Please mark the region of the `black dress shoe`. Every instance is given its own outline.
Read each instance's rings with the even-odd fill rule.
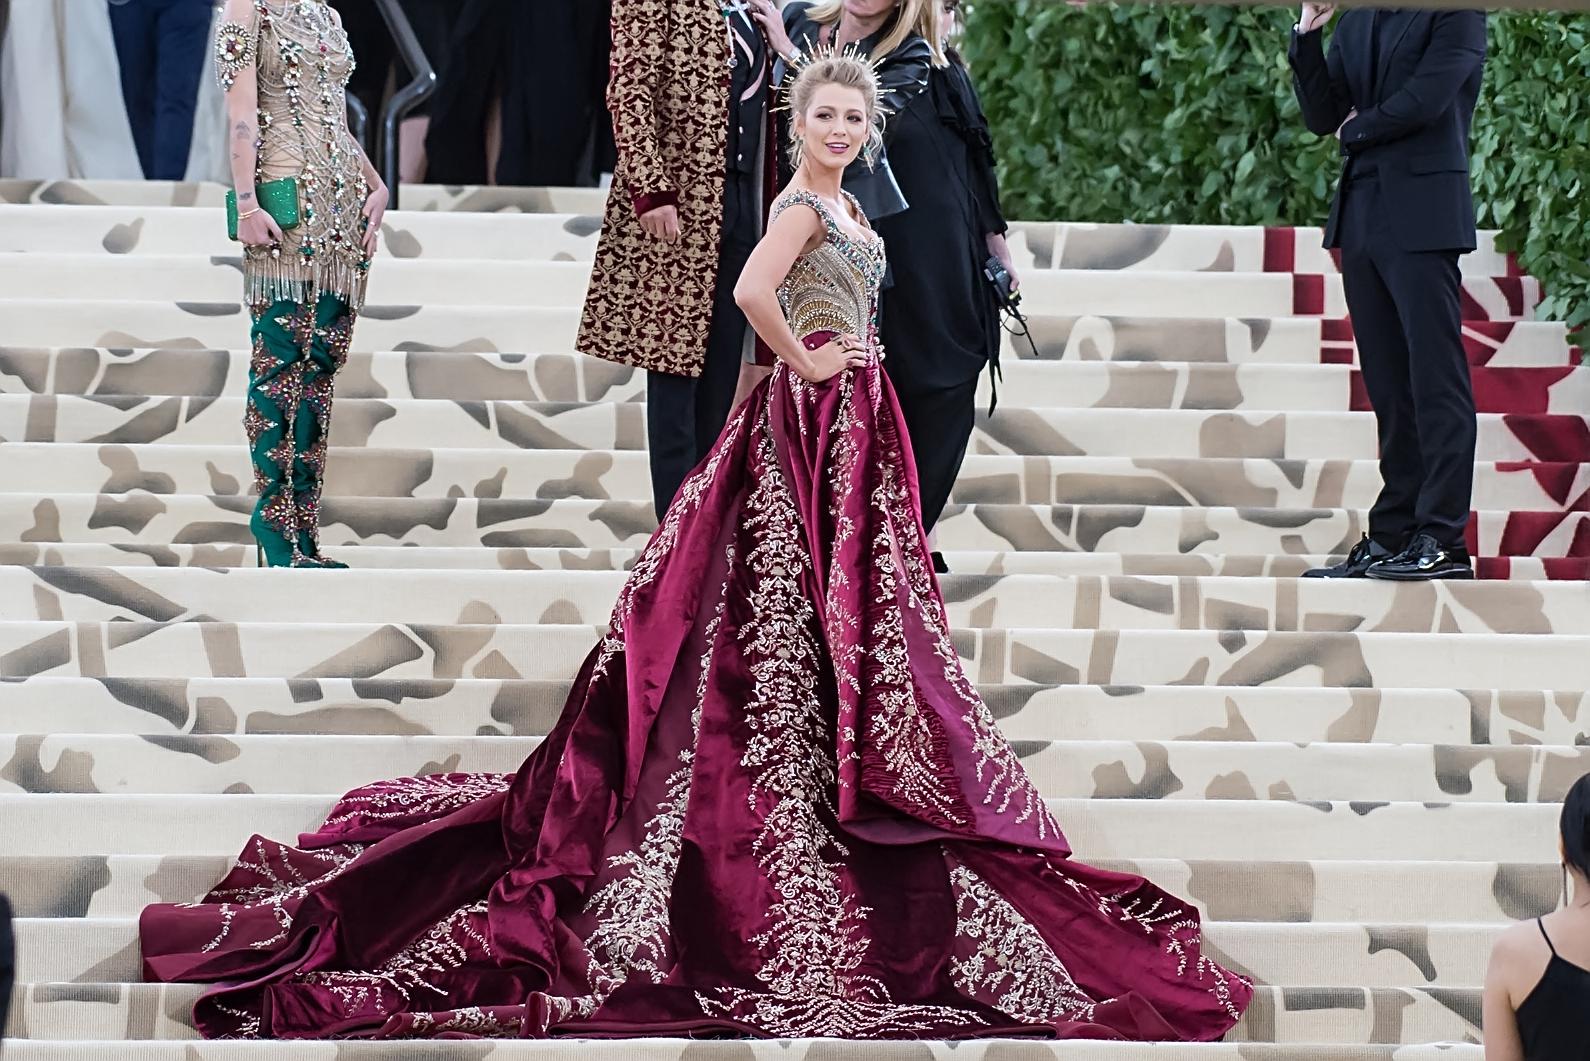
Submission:
[[[1393,557],[1373,563],[1366,572],[1370,579],[1400,581],[1416,581],[1442,579],[1472,579],[1474,574],[1470,558],[1464,546],[1445,546],[1430,534],[1422,533],[1415,536],[1407,548]]]
[[[1392,558],[1394,553],[1365,535],[1353,548],[1343,562],[1330,566],[1308,570],[1303,574],[1305,578],[1364,578],[1372,564]]]
[[[949,569],[941,551],[932,551],[930,555],[933,569],[936,574],[945,574],[949,573]]]

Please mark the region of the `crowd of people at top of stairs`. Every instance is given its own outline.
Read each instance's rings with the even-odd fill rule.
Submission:
[[[221,6],[213,0],[0,0],[5,76],[0,85],[0,177],[229,181],[224,103],[205,73]],[[400,123],[400,173],[405,182],[539,186],[592,186],[613,169],[614,147],[603,99],[607,79],[609,0],[396,0],[437,78],[435,91]],[[376,0],[333,0],[360,60],[348,87],[370,117],[369,140],[373,144],[382,106],[411,77]],[[56,9],[65,6],[70,18],[58,18]],[[118,98],[123,107],[102,105]]]

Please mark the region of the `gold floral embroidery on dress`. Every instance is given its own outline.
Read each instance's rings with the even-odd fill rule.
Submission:
[[[434,1013],[420,1013],[414,1015],[409,1027],[414,1034],[429,1037],[456,1036],[479,1038],[513,1038],[519,1035],[524,1021],[516,1013],[517,1007],[465,1007],[457,1010]]]
[[[966,1027],[988,1024],[982,1016],[972,1011],[945,1006],[897,1004],[891,1002],[820,995],[789,997],[725,988],[695,994],[704,1013],[743,1022],[770,1036],[781,1038],[900,1039],[915,1033],[922,1038],[950,1028],[964,1033]]]
[[[705,630],[706,648],[700,658],[695,704],[691,716],[690,738],[678,754],[679,765],[665,781],[665,794],[647,823],[639,846],[608,857],[608,867],[629,870],[591,894],[582,912],[597,919],[597,926],[584,940],[592,962],[586,977],[592,991],[583,997],[565,999],[545,996],[560,1020],[573,1015],[590,1016],[607,996],[637,973],[654,983],[662,982],[672,961],[670,901],[683,843],[683,828],[691,791],[697,742],[715,654],[714,648],[727,606],[727,593],[735,566],[735,551],[732,541],[726,551],[725,577],[715,611]]]
[[[431,981],[440,974],[452,972],[466,965],[473,955],[482,955],[489,962],[493,953],[487,921],[487,900],[482,900],[455,910],[371,972],[356,972],[337,970],[302,973],[293,977],[291,982],[327,987],[349,1013],[373,1009],[384,1014],[400,1011],[413,1003],[415,993],[422,991],[446,999],[446,991]],[[403,1006],[390,1007],[393,994],[402,1000]]]
[[[761,411],[754,414],[748,410],[730,419],[705,464],[685,480],[659,526],[633,565],[620,590],[609,620],[608,629],[600,644],[597,659],[593,665],[592,681],[605,677],[613,661],[623,650],[627,616],[632,613],[637,595],[655,580],[665,557],[671,554],[678,540],[685,513],[699,511],[707,488],[717,480],[721,464],[735,448],[740,432],[746,430],[753,414],[766,418],[765,402]]]
[[[998,892],[965,865],[955,865],[949,877],[957,902],[956,955],[950,971],[958,990],[1017,1018],[1038,1023],[1092,1020],[1097,1002],[1083,991],[1037,929]]]
[[[911,807],[917,815],[942,827],[952,828],[969,825],[959,789],[949,771],[950,755],[942,734],[936,730],[937,715],[920,701],[910,664],[906,635],[898,599],[896,552],[885,520],[880,522],[879,540],[874,543],[873,557],[878,598],[887,602],[879,613],[874,613],[868,689],[870,709],[865,723],[870,744],[880,755],[888,778],[894,783],[891,793],[896,803]]]
[[[980,801],[1000,814],[1014,813],[1014,821],[1031,824],[1041,840],[1062,835],[1044,799],[968,678],[950,637],[948,620],[920,549],[907,547],[900,550],[912,604],[935,640],[934,649],[941,662],[944,679],[966,708],[961,720],[971,732],[976,760],[976,777],[985,787]],[[900,459],[881,461],[885,488],[880,494],[891,522],[900,527],[911,526],[917,518],[907,490],[898,471]]]
[[[435,817],[506,790],[511,782],[512,774],[469,774],[460,779],[459,775],[435,775],[384,780],[364,787],[344,797],[326,820],[326,827],[413,817],[420,813]]]
[[[1142,929],[1145,935],[1163,935],[1165,954],[1178,958],[1177,975],[1207,984],[1205,988],[1233,1019],[1240,1019],[1241,1011],[1232,1000],[1232,989],[1234,982],[1251,988],[1251,980],[1238,974],[1233,974],[1203,953],[1201,925],[1197,912],[1167,895],[1151,891],[1147,897],[1133,897],[1123,902],[1120,895],[1103,893],[1089,887],[1071,874],[1060,872],[1045,855],[1042,862],[1053,879],[1092,901],[1099,913],[1116,921],[1133,924]]]
[[[866,953],[866,908],[849,892],[840,865],[830,857],[850,854],[826,826],[834,817],[835,769],[821,689],[823,652],[816,635],[817,615],[801,581],[812,564],[801,543],[799,517],[782,473],[771,432],[758,435],[760,465],[764,470],[747,500],[745,525],[755,542],[745,560],[752,570],[751,616],[738,632],[753,680],[752,702],[746,706],[746,727],[751,731],[740,763],[751,772],[749,802],[764,824],[751,847],[777,897],[767,910],[768,927],[751,938],[765,956],[757,977],[777,996],[848,995],[884,1001],[888,994],[882,982],[859,972]]]
[[[241,908],[251,906],[263,907],[271,912],[277,930],[270,936],[249,941],[247,946],[253,949],[268,949],[285,939],[294,920],[287,906],[344,873],[364,849],[363,845],[346,845],[314,851],[294,853],[314,859],[324,870],[318,873],[307,873],[283,856],[288,849],[256,836],[251,846],[238,861],[232,873],[246,872],[254,878],[254,883],[214,890],[202,902],[179,904],[185,908],[198,909],[217,903],[221,923],[216,936],[201,948],[201,953],[212,953],[230,937]]]

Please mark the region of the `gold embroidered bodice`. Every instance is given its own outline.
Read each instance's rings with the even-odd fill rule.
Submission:
[[[827,204],[817,195],[804,189],[788,189],[775,202],[771,211],[773,218],[793,204],[809,205],[822,218],[827,234],[823,244],[799,257],[776,291],[792,332],[800,338],[822,331],[855,334],[875,347],[878,295],[886,264],[883,240],[869,228],[859,239],[841,228]],[[858,216],[861,208],[848,193],[844,193]]]
[[[255,181],[262,183],[286,177],[298,178],[301,222],[286,232],[278,254],[250,248],[244,262],[247,296],[251,306],[284,298],[305,302],[323,292],[339,296],[355,308],[362,304],[368,263],[362,247],[362,210],[369,191],[362,172],[362,159],[346,123],[346,86],[356,64],[348,38],[325,0],[254,0],[252,25],[224,24],[217,38],[217,75],[226,89],[238,70],[252,62],[257,71],[259,124]]]

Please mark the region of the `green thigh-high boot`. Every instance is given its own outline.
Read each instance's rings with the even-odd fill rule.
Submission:
[[[335,376],[346,361],[356,315],[342,299],[324,293],[317,304],[314,329],[307,346],[308,355],[304,363],[301,402],[294,420],[294,506],[296,514],[298,551],[305,563],[323,567],[344,568],[348,565],[321,556],[319,546],[320,503],[322,497]]]
[[[295,442],[294,421],[302,402],[304,347],[298,340],[307,319],[299,302],[279,300],[263,308],[255,308],[252,332],[252,354],[244,422],[258,496],[249,524],[267,566],[297,566],[301,559],[297,542],[298,526],[292,482]]]

